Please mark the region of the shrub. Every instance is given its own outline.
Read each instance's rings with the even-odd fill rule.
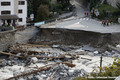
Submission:
[[[36,21],[40,21],[47,20],[47,19],[49,16],[49,10],[47,5],[40,5],[37,11],[37,16]]]
[[[98,9],[100,13],[99,18],[102,19],[109,18],[113,20],[113,22],[118,22],[116,21],[118,17],[120,14],[120,10],[117,8],[115,8],[107,4],[100,4],[98,7]]]

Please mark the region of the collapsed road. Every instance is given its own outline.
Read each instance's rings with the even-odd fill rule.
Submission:
[[[14,34],[10,35],[14,38],[10,41],[15,44],[10,45],[8,49],[0,51],[0,75],[1,79],[0,80],[68,80],[66,79],[71,80],[74,78],[78,76],[83,76],[81,77],[88,75],[96,68],[99,72],[98,68],[100,65],[100,60],[101,54],[103,55],[102,66],[108,66],[112,64],[114,60],[114,58],[118,58],[120,54],[119,55],[120,50],[119,41],[119,33],[100,33],[85,31],[76,30],[60,29],[56,29],[50,28],[50,29],[30,27],[24,30],[18,31]],[[1,38],[5,38],[5,40],[10,39],[5,37],[1,37]],[[15,43],[14,42],[15,39]]]
[[[76,77],[79,76],[83,76],[81,77],[88,75],[96,68],[99,72],[98,68],[100,65],[100,60],[101,54],[103,55],[102,66],[108,66],[112,64],[114,60],[114,58],[118,58],[120,54],[119,55],[120,50],[119,39],[119,33],[99,33],[86,31],[74,30],[65,29],[53,28],[47,29],[49,28],[41,28],[29,27],[24,30],[18,31],[14,33],[12,33],[8,36],[12,36],[13,40],[12,38],[11,40],[5,36],[1,36],[1,40],[3,38],[4,43],[6,47],[6,42],[5,40],[9,39],[9,43],[10,42],[12,41],[11,45],[7,45],[9,48],[5,50],[4,49],[0,51],[0,74],[1,80],[68,80],[66,79],[71,80]]]

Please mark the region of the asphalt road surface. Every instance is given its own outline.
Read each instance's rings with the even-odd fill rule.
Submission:
[[[71,3],[76,6],[76,12],[77,16],[66,19],[59,21],[54,22],[49,24],[42,25],[41,28],[62,28],[76,30],[81,30],[94,32],[105,33],[119,33],[120,31],[120,24],[112,24],[108,26],[103,26],[101,21],[99,21],[95,19],[91,19],[90,17],[86,17],[84,14],[84,12],[88,12],[88,10],[83,8],[82,9],[82,5],[76,1],[74,0],[71,2]]]

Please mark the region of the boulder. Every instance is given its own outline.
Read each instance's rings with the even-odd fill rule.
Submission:
[[[42,78],[46,78],[47,76],[44,74],[41,75]]]
[[[69,74],[68,72],[69,76],[72,76],[74,72],[74,70],[68,70]]]
[[[90,52],[88,52],[89,57],[90,56],[94,56],[94,53]]]
[[[97,51],[92,52],[96,55],[100,53]]]
[[[87,45],[85,45],[81,48],[84,50],[93,52],[94,50],[95,52],[95,48],[92,47]]]
[[[102,55],[111,56],[113,54],[107,51],[104,51],[106,52]]]
[[[32,57],[31,60],[33,63],[37,63],[38,61],[39,60],[35,57]]]
[[[82,49],[78,49],[74,52],[77,53],[84,52],[84,50]]]
[[[60,72],[60,75],[65,77],[66,75],[67,77],[67,73],[63,72]]]

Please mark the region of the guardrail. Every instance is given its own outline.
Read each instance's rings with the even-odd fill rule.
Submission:
[[[65,19],[76,15],[76,13],[74,11],[73,13],[64,17],[52,19],[39,22],[33,23],[31,23],[35,25],[33,26],[38,26],[49,23],[54,22],[57,20]]]

